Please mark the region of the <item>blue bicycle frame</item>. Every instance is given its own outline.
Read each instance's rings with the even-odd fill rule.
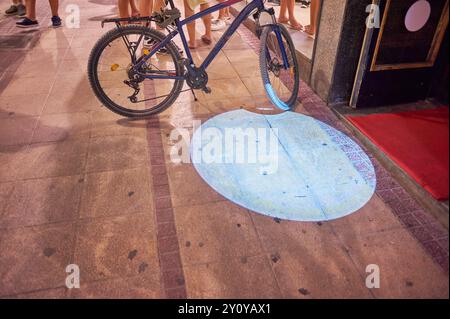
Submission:
[[[159,44],[152,48],[150,53],[148,54],[133,67],[138,70],[139,70],[141,66],[157,52],[171,41],[176,35],[180,35],[187,58],[191,67],[195,65],[189,48],[185,34],[183,30],[183,26],[214,12],[232,5],[243,0],[228,0],[226,1],[215,5],[205,10],[191,16],[181,21],[178,19],[175,20],[176,30],[170,32]],[[253,0],[243,9],[231,24],[199,67],[200,70],[206,70],[207,68],[237,29],[254,10],[263,11],[265,10],[263,0]],[[181,80],[185,78],[184,76],[160,75],[155,75],[141,74],[148,79],[170,79]],[[285,68],[288,68],[288,60],[278,30],[277,36],[281,46]],[[176,8],[172,0],[168,0],[171,8],[172,9]]]

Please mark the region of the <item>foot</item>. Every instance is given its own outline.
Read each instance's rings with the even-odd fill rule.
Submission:
[[[25,18],[16,23],[16,27],[23,28],[34,28],[39,27],[39,25],[38,21],[29,19],[30,18]]]
[[[285,24],[287,24],[289,21],[289,19],[284,17],[279,17],[278,19],[278,23]]]
[[[18,14],[18,6],[15,5],[11,5],[10,8],[9,8],[5,11],[5,15],[9,16],[13,16]]]
[[[311,25],[308,25],[304,27],[304,32],[308,34],[308,35],[312,37],[315,35],[315,31],[314,28],[311,27]]]
[[[228,15],[220,16],[219,14],[218,19],[219,20],[221,20],[225,22],[226,23],[231,22],[231,17]]]
[[[201,38],[202,42],[207,45],[210,45],[212,42],[212,40],[210,39],[211,38],[205,35],[204,34]]]
[[[17,7],[17,15],[18,17],[22,17],[22,18],[26,16],[26,8],[23,4],[19,4]]]
[[[189,49],[196,49],[197,47],[197,43],[196,41],[192,42],[194,41],[189,41],[188,44]]]
[[[289,22],[288,25],[291,29],[295,30],[300,31],[304,28],[303,27],[302,25],[298,23],[299,24],[293,24]]]
[[[294,19],[290,19],[289,22],[289,27],[295,30],[298,30],[299,31],[303,29],[303,27],[298,21]]]
[[[212,20],[211,25],[211,29],[212,31],[216,31],[224,29],[226,26],[226,24],[224,20],[218,19],[214,19],[216,20]]]
[[[54,16],[51,18],[52,24],[52,26],[55,28],[61,27],[62,23],[61,18],[58,16]]]

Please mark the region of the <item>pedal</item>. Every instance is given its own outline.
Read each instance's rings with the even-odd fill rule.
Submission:
[[[152,15],[154,16],[156,20],[156,24],[162,29],[166,28],[170,25],[174,24],[175,20],[180,18],[181,16],[181,12],[176,8],[172,9],[165,9],[160,13],[156,13],[156,12]]]
[[[211,90],[209,87],[205,87],[202,89],[204,93],[205,92],[207,94],[211,94],[212,91]]]

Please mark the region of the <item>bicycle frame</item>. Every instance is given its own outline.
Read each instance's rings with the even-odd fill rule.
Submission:
[[[158,51],[172,40],[175,36],[180,35],[187,58],[191,67],[195,66],[187,41],[183,28],[183,26],[203,17],[204,16],[230,6],[244,0],[229,0],[215,5],[205,10],[195,14],[183,20],[177,19],[175,20],[176,30],[170,32],[163,41],[154,47],[152,49],[149,54],[144,57],[134,68],[138,69]],[[242,10],[222,36],[208,55],[199,67],[200,70],[206,70],[207,68],[237,29],[253,11],[258,9],[260,11],[264,10],[264,5],[263,0],[253,0]],[[159,75],[141,74],[148,79],[171,79],[180,80],[186,78],[183,76]],[[175,8],[173,0],[168,0],[171,10]]]

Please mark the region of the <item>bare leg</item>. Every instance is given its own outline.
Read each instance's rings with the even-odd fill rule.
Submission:
[[[315,35],[316,30],[317,26],[318,16],[320,8],[321,2],[320,4],[320,0],[313,0],[311,1],[310,14],[310,25],[309,25],[305,27],[305,31],[310,35]]]
[[[153,0],[140,0],[139,7],[139,9],[141,16],[149,16],[152,14],[153,10]]]
[[[52,14],[52,16],[59,16],[59,12],[58,14],[59,8],[59,0],[49,0],[50,5]]]
[[[165,6],[164,0],[155,0],[155,6],[154,10],[156,11],[160,11],[162,7],[163,9]]]
[[[35,21],[36,19],[36,0],[26,0],[26,10],[27,14],[26,15],[28,19]]]
[[[286,23],[288,22],[287,13],[287,5],[289,0],[281,0],[280,3],[280,11],[278,19],[279,24],[280,23]]]
[[[293,29],[300,30],[302,27],[302,25],[296,20],[295,15],[295,0],[287,0],[287,8],[289,17],[289,21],[290,25]]]
[[[129,0],[131,8],[131,14],[134,18],[135,17],[139,16],[139,10],[136,5],[135,0]]]
[[[129,6],[129,0],[118,0],[119,16],[121,18],[128,18],[130,17]]]
[[[202,41],[206,44],[208,45],[211,44],[211,14],[208,14],[202,17],[202,18],[205,28],[205,33],[202,37]],[[203,11],[209,8],[209,4],[207,3],[200,5],[200,10]]]
[[[188,44],[191,49],[196,47],[196,39],[195,20],[187,25],[189,39]],[[195,13],[194,12],[190,7],[187,1],[185,0],[184,0],[185,16],[186,18],[191,16]]]
[[[227,7],[223,9],[220,9],[219,12],[218,19],[222,19],[223,20],[229,17],[229,8]],[[226,0],[216,0],[220,3],[224,2]]]

